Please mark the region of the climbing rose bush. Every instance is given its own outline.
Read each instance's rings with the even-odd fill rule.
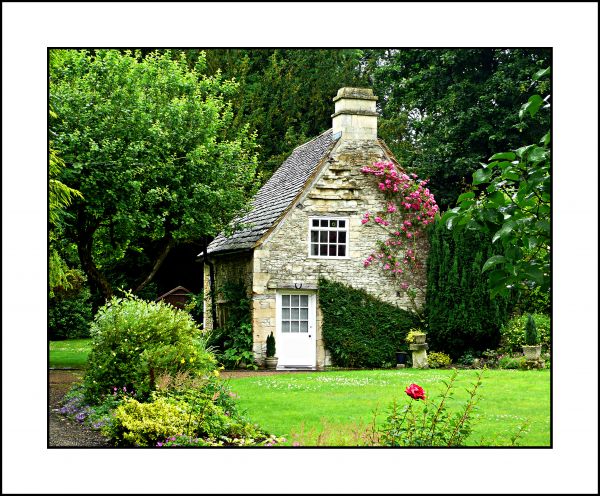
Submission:
[[[421,286],[418,282],[424,274],[425,262],[425,231],[428,225],[432,224],[439,209],[434,197],[427,187],[428,180],[420,180],[416,174],[407,174],[398,170],[392,162],[377,162],[370,166],[361,167],[361,173],[372,175],[377,181],[379,190],[385,193],[386,201],[381,211],[374,213],[367,211],[361,220],[362,224],[372,223],[387,231],[387,239],[378,243],[377,247],[363,262],[364,267],[376,266],[397,278],[401,289],[406,291],[414,305],[414,299]]]

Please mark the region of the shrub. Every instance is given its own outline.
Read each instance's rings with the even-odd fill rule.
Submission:
[[[434,368],[447,367],[452,364],[452,360],[449,355],[442,352],[432,352],[427,354],[429,368]]]
[[[513,353],[522,351],[522,346],[526,344],[525,335],[525,331],[528,315],[514,316],[509,322],[501,328],[501,349],[506,352]],[[533,313],[532,317],[539,335],[539,342],[542,346],[542,350],[545,352],[549,350],[551,341],[551,321],[550,316],[542,314],[537,314]]]
[[[274,357],[276,352],[275,339],[273,333],[274,332],[271,332],[266,341],[266,356],[269,357]]]
[[[158,439],[163,439],[175,434],[183,434],[188,426],[189,418],[188,404],[171,402],[165,398],[159,398],[149,403],[141,403],[134,399],[129,399],[116,408],[115,415],[116,422],[110,433],[118,444],[129,444],[139,446],[145,446],[154,445]]]
[[[472,352],[468,351],[467,350],[457,361],[457,363],[464,366],[471,366],[473,363],[476,357]]]
[[[525,367],[525,363],[526,361],[524,357],[517,357],[505,356],[500,358],[498,362],[498,367],[501,369],[521,369]]]
[[[228,368],[236,368],[243,364],[248,368],[258,368],[254,362],[253,343],[253,338],[250,309],[251,301],[248,296],[246,286],[242,281],[225,283],[218,293],[225,302],[227,318],[222,327],[214,331],[211,340],[211,344],[217,347],[221,352],[220,357],[224,366]]]
[[[497,296],[491,300],[488,287],[488,274],[481,271],[485,261],[499,249],[484,234],[468,230],[457,232],[448,230],[442,222],[436,222],[430,232],[430,249],[427,264],[427,288],[425,308],[428,326],[428,341],[434,349],[443,349],[456,359],[468,351],[475,352],[497,347],[500,340],[500,328],[508,319],[511,302],[505,298]]]
[[[430,400],[423,389],[413,383],[405,391],[411,398],[409,404],[400,408],[395,400],[391,406],[389,414],[379,431],[379,443],[384,446],[462,446],[472,431],[471,423],[478,399],[477,394],[482,381],[482,372],[478,376],[477,381],[469,391],[468,399],[461,411],[449,413],[447,403],[452,393],[457,374],[455,370],[446,385],[445,389],[437,402]]]
[[[526,323],[525,328],[525,341],[526,345],[531,346],[536,346],[539,342],[539,338],[535,322],[531,314],[528,314]]]
[[[88,338],[90,335],[90,325],[92,321],[92,306],[89,289],[85,288],[81,288],[81,290],[73,294],[61,294],[49,299],[48,312],[48,327],[50,340],[58,340]]]
[[[162,302],[147,302],[130,295],[123,298],[113,298],[104,306],[99,309],[91,328],[92,342],[92,349],[88,360],[89,366],[84,379],[87,399],[94,404],[100,403],[103,397],[112,392],[114,387],[125,387],[136,392],[138,399],[145,400],[154,388],[155,379],[159,374],[186,371],[195,376],[200,376],[214,369],[216,365],[214,355],[207,350],[205,337],[187,313]]]
[[[229,445],[253,445],[270,440],[274,444],[276,439],[240,415],[235,407],[231,408],[232,397],[228,394],[229,399],[219,402],[220,394],[209,395],[211,389],[204,386],[194,387],[192,381],[181,388],[168,388],[153,392],[151,403],[140,403],[132,399],[126,399],[116,410],[115,421],[108,432],[118,444],[142,446],[206,446]]]
[[[341,283],[319,279],[319,301],[323,316],[322,330],[325,347],[330,351],[334,366],[347,367],[393,367],[396,362],[395,353],[404,342],[409,329],[417,324],[417,319],[414,314],[379,300],[365,291],[352,288]]]

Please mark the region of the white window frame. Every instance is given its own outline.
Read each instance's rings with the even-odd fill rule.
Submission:
[[[321,216],[311,216],[308,220],[308,225],[307,242],[308,246],[307,253],[309,258],[318,259],[341,260],[350,259],[350,221],[349,217]],[[311,255],[311,232],[313,228],[312,223],[313,220],[325,220],[329,221],[333,220],[340,221],[345,221],[345,227],[341,228],[333,229],[328,226],[325,230],[330,231],[335,229],[338,232],[346,232],[346,238],[345,244],[346,248],[346,253],[344,256],[316,255]],[[319,224],[317,231],[319,232],[322,230]]]

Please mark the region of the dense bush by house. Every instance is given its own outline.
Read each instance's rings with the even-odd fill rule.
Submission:
[[[396,362],[395,353],[405,346],[405,338],[410,328],[416,325],[417,319],[413,314],[389,304],[384,303],[362,290],[355,289],[340,283],[323,279],[319,279],[319,301],[323,316],[322,330],[325,347],[330,351],[333,365],[345,367],[392,367]]]
[[[92,305],[88,288],[82,288],[74,293],[63,294],[59,294],[49,299],[48,306],[48,321],[49,339],[53,341],[57,340],[86,338],[90,336],[90,325],[92,321]]]
[[[500,341],[500,328],[508,319],[511,304],[508,299],[498,296],[491,299],[488,288],[488,274],[480,272],[484,263],[493,253],[495,248],[485,235],[478,232],[466,230],[460,234],[447,230],[444,224],[437,222],[430,231],[430,250],[428,260],[426,311],[428,326],[428,340],[432,348],[446,352],[456,359],[469,351],[480,351],[496,348]]]
[[[525,334],[528,315],[520,315],[512,318],[501,328],[501,349],[506,352],[511,352],[513,353],[522,351],[522,346],[526,344]],[[551,342],[551,319],[548,315],[534,313],[532,316],[539,337],[539,341],[542,346],[542,351],[546,352],[549,350]]]
[[[84,381],[87,399],[95,403],[105,395],[111,392],[114,387],[134,389],[139,399],[146,399],[154,388],[156,379],[160,374],[186,372],[198,376],[215,369],[216,361],[213,354],[207,350],[205,337],[188,313],[161,302],[148,302],[129,295],[123,298],[113,298],[104,306],[98,310],[91,328],[92,348],[88,361],[89,365]]]

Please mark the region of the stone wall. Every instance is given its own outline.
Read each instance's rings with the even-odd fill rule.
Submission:
[[[360,224],[365,211],[377,212],[382,207],[384,198],[374,183],[372,176],[363,174],[360,170],[362,166],[388,159],[385,150],[375,140],[363,141],[342,140],[329,155],[325,169],[265,241],[254,253],[253,270],[253,324],[255,335],[255,355],[261,356],[266,336],[275,329],[275,293],[277,289],[292,288],[302,283],[302,289],[317,289],[318,277],[323,277],[365,290],[383,300],[407,309],[409,305],[408,300],[399,298],[398,289],[392,278],[384,274],[375,267],[364,268],[363,261],[375,248],[377,240],[385,239],[385,233],[374,223]],[[308,253],[309,221],[310,216],[325,216],[345,218],[349,221],[348,259],[310,258]],[[326,364],[327,357],[322,341],[320,311],[317,311],[317,363],[320,368]]]

